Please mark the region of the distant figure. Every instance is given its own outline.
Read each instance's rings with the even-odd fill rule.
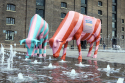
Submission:
[[[103,48],[104,50],[106,46],[104,42],[103,44]]]

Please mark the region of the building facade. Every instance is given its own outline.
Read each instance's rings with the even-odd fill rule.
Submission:
[[[0,7],[0,29],[1,33],[0,34],[0,43],[5,44],[3,45],[7,47],[11,44],[12,44],[16,43],[18,47],[24,47],[24,45],[20,46],[19,43],[20,40],[26,38],[28,34],[29,25],[31,17],[36,13],[43,17],[48,23],[49,25],[49,38],[51,38],[61,22],[65,16],[68,12],[69,11],[74,11],[91,16],[101,19],[101,35],[100,46],[104,41],[107,46],[107,48],[111,48],[114,44],[120,45],[123,48],[125,48],[125,41],[124,37],[125,35],[124,31],[125,23],[124,24],[125,15],[124,17],[125,11],[125,6],[124,8],[125,1],[123,0],[1,0]],[[76,42],[74,41],[70,41],[69,43],[69,47],[74,46],[76,46]],[[82,48],[86,48],[86,46],[90,44],[87,44],[85,40],[84,42],[81,42],[82,46]]]

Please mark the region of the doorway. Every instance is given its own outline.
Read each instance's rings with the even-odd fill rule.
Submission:
[[[87,45],[86,41],[81,41],[81,49],[87,49]]]

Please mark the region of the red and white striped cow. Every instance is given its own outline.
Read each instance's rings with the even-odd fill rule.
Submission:
[[[69,41],[74,40],[76,40],[79,53],[79,55],[78,59],[80,59],[81,61],[82,57],[81,50],[81,46],[80,42],[86,40],[90,43],[90,46],[89,51],[87,57],[90,57],[91,56],[92,46],[93,48],[93,43],[96,42],[96,45],[94,54],[93,58],[96,58],[97,57],[97,53],[98,49],[101,36],[100,37],[101,23],[100,19],[96,19],[96,18],[84,15],[74,11],[69,11],[61,23],[53,36],[49,41],[49,43],[53,51],[53,57],[57,58],[58,57],[63,44],[64,44],[63,57],[62,55],[61,59],[65,59],[66,53],[66,49]]]

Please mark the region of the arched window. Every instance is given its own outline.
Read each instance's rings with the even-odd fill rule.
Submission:
[[[102,1],[98,1],[98,6],[102,6]]]
[[[16,11],[16,6],[13,4],[7,4],[7,10]]]
[[[67,3],[65,2],[61,2],[61,7],[67,8]]]

